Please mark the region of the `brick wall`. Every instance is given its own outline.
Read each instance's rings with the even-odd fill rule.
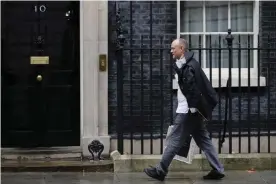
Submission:
[[[267,79],[268,80],[268,73],[270,70],[270,82],[269,80],[268,82],[270,86],[266,91],[266,96],[268,96],[268,89],[270,92],[270,102],[267,103],[271,105],[270,106],[271,122],[273,123],[275,121],[276,117],[276,102],[275,104],[276,98],[276,64],[276,10],[276,2],[268,1],[265,2],[261,1],[260,4],[260,30],[261,44],[262,48],[269,48],[274,49],[269,51],[269,55],[267,51],[263,51],[261,57],[262,61],[261,63],[262,73]]]
[[[173,111],[174,118],[177,103],[176,93],[173,94],[173,105],[170,99],[172,93],[170,75],[170,57],[167,50],[163,52],[163,91],[163,98],[162,98],[160,84],[160,53],[156,49],[152,53],[152,60],[148,51],[143,51],[143,58],[140,51],[133,51],[132,56],[132,81],[133,87],[132,100],[132,115],[130,115],[130,100],[131,96],[130,87],[130,51],[124,51],[124,122],[126,132],[130,132],[131,128],[135,132],[148,132],[152,129],[156,133],[160,132],[160,128],[161,120],[164,119],[164,131],[166,132],[167,126],[172,122],[171,115],[171,107]],[[176,37],[176,2],[168,1],[155,2],[152,5],[152,43],[154,48],[160,47],[161,43],[158,36],[163,36],[164,40],[162,46],[169,48],[171,40]],[[140,48],[142,34],[144,39],[143,48],[150,48],[150,30],[151,26],[150,17],[150,2],[140,1],[132,1],[132,42],[134,48]],[[250,88],[250,94],[251,98],[250,103],[250,111],[248,116],[248,103],[247,88],[244,88],[240,94],[237,89],[233,89],[232,100],[232,117],[234,125],[239,125],[239,96],[241,103],[241,113],[242,127],[247,128],[249,124],[258,119],[258,96],[256,88]],[[117,105],[116,98],[116,58],[114,54],[114,47],[110,40],[109,47],[109,132],[114,134],[116,125],[116,109]],[[264,46],[268,43],[264,36],[271,32],[275,32],[270,35],[275,37],[276,15],[275,2],[262,2],[260,12],[261,19],[260,22],[261,27],[262,43]],[[123,27],[125,31],[126,42],[125,47],[128,48],[130,43],[130,2],[117,2],[120,8]],[[261,121],[267,120],[267,109],[268,105],[267,96],[267,88],[262,88],[260,95],[260,115]],[[273,78],[275,71],[275,64],[271,64],[271,84],[274,86],[270,88],[271,100],[275,100],[275,82]],[[110,30],[115,24],[115,10],[114,6],[115,2],[109,2],[109,7],[110,17],[113,21],[109,23]],[[263,76],[267,77],[268,61],[265,53],[262,53],[262,60],[261,67]],[[219,104],[213,112],[214,124],[220,124],[219,117]],[[225,92],[221,93],[221,118],[224,119]],[[152,61],[152,96],[150,93],[150,77],[150,61]],[[141,59],[143,62],[143,91],[141,91]],[[275,107],[270,103],[272,117],[276,114]],[[162,119],[161,112],[161,98],[164,105]],[[276,58],[275,52],[271,52],[271,61]],[[150,119],[150,101],[152,104],[152,119]],[[143,92],[143,106],[141,106],[141,98]],[[143,116],[140,113],[140,109],[144,110]],[[271,45],[275,47],[276,45],[274,41]],[[246,120],[250,117],[250,121]]]
[[[163,118],[161,116],[161,99],[163,99],[164,111],[164,129],[171,121],[170,115],[171,109],[171,90],[170,69],[169,65],[170,59],[169,50],[163,51],[163,63],[161,68],[160,61],[160,51],[156,50],[152,52],[152,60],[150,57],[150,51],[143,51],[143,58],[140,50],[132,52],[132,82],[133,86],[132,101],[132,116],[130,116],[130,61],[130,51],[124,51],[124,108],[125,124],[131,126],[126,126],[127,129],[132,128],[135,132],[139,132],[140,128],[143,127],[144,131],[150,132],[149,125],[153,125],[155,132],[159,132],[160,127],[160,123]],[[130,41],[130,5],[132,2],[132,31],[133,48],[139,48],[141,44],[141,38],[143,35],[143,48],[147,48],[150,47],[150,30],[152,26],[152,43],[154,47],[160,47],[161,45],[160,36],[164,37],[162,46],[169,48],[171,40],[176,37],[176,2],[167,1],[152,2],[152,25],[150,22],[150,2],[142,1],[134,1],[130,2],[117,2],[121,11],[122,24],[125,31],[126,42],[125,47],[129,47]],[[109,128],[110,132],[114,132],[116,121],[116,59],[113,53],[109,53]],[[143,60],[143,93],[144,103],[142,108],[141,104],[141,60]],[[163,66],[163,98],[161,93],[160,86],[161,81],[160,74],[160,70]],[[150,93],[150,61],[152,61],[152,96]],[[109,2],[109,9],[115,16],[114,7],[114,2]],[[152,119],[150,119],[151,110],[150,101],[152,104]],[[144,109],[144,115],[140,115],[140,109]]]

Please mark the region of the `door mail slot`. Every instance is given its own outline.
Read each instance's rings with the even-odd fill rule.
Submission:
[[[30,64],[37,65],[49,64],[49,56],[31,56],[30,59]]]

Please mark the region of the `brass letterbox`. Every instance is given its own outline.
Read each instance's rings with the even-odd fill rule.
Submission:
[[[49,64],[49,56],[31,56],[30,59],[30,64],[35,65],[45,65]]]

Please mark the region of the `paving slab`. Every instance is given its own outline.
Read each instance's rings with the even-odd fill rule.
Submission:
[[[207,181],[202,179],[202,175],[203,176],[208,173],[204,172],[177,172],[169,173],[164,183],[169,184],[211,184],[215,183],[226,184],[258,184],[265,184],[265,182],[261,177],[260,173],[256,172],[252,173],[248,173],[247,171],[230,171],[225,174],[227,175],[223,180],[217,181]],[[141,183],[146,184],[150,183],[155,182],[155,180],[148,177],[144,174],[142,173],[125,173],[121,174],[117,174],[120,182],[124,184],[130,183],[134,183],[130,181],[135,181],[139,180],[140,181],[136,183]],[[273,173],[276,174],[276,172]]]
[[[155,180],[148,177],[143,173],[106,173],[84,172],[23,172],[11,173],[7,172],[1,174],[1,183],[4,184],[156,184],[160,183],[171,184],[276,184],[276,171],[262,171],[258,172],[238,171],[228,171],[224,179],[217,181],[206,181],[202,179],[202,176],[206,174],[206,172],[173,172],[169,173],[169,174],[164,182],[160,182]]]
[[[268,184],[276,184],[276,171],[262,171],[258,172],[260,173],[262,179]]]

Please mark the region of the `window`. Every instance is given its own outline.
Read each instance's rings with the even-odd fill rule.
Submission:
[[[187,39],[191,48],[214,48],[211,50],[193,50],[195,57],[199,60],[207,75],[207,77],[212,69],[212,78],[214,79],[218,78],[219,63],[221,68],[224,78],[228,78],[229,64],[229,54],[228,50],[223,50],[220,52],[217,48],[227,48],[227,42],[225,39],[228,33],[228,29],[230,28],[234,37],[233,44],[234,48],[240,47],[245,48],[249,47],[252,48],[257,48],[258,44],[259,20],[259,1],[187,1],[182,1],[178,0],[177,23],[177,36]],[[232,76],[238,76],[239,63],[241,68],[243,77],[247,77],[248,73],[248,65],[250,68],[251,79],[254,78],[253,74],[257,74],[257,51],[242,50],[240,54],[241,56],[239,61],[238,50],[233,51]],[[221,56],[219,59],[219,53]]]

